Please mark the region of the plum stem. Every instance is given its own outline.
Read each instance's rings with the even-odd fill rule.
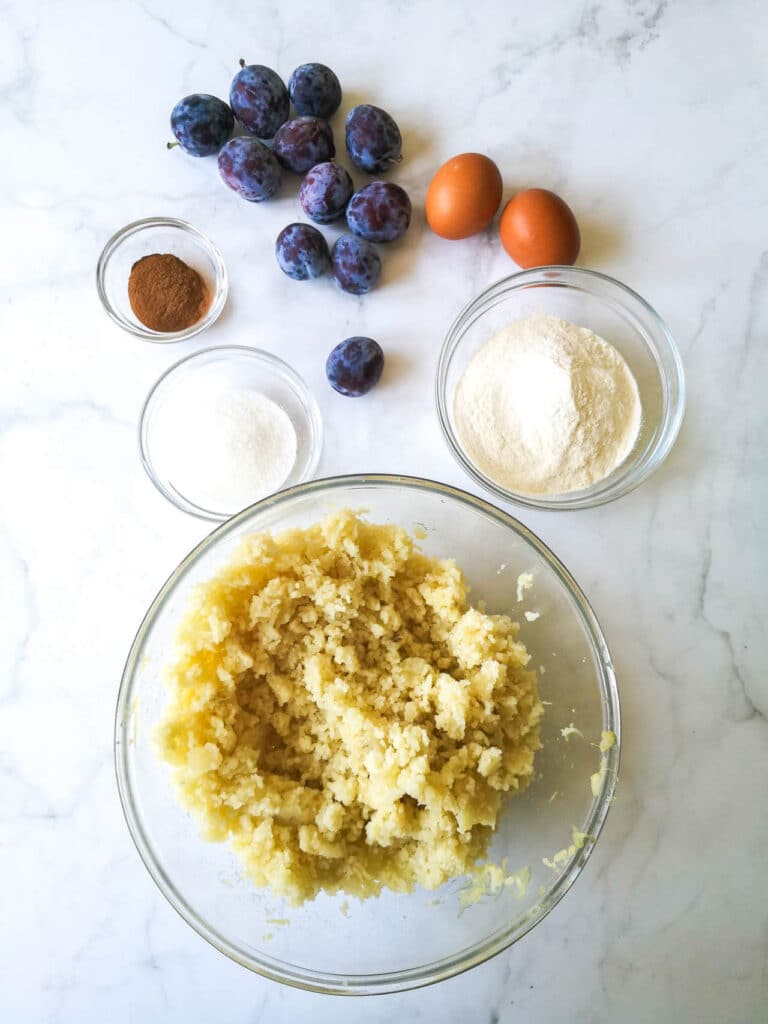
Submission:
[[[241,68],[245,68],[246,64],[245,60],[242,58],[240,58],[239,63],[239,64]]]
[[[166,147],[169,151],[170,150],[181,144],[177,141],[173,141],[175,142],[168,142],[166,143]]]

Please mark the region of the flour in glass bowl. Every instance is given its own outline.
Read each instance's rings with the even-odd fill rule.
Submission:
[[[511,323],[492,337],[474,356],[462,375],[455,394],[454,415],[457,434],[467,457],[481,472],[505,488],[525,495],[560,494],[583,489],[606,477],[623,462],[633,448],[640,429],[641,405],[637,384],[628,365],[616,348],[588,329],[553,316],[538,314]]]

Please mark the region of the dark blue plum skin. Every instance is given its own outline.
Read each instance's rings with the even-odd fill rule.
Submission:
[[[358,295],[365,294],[374,288],[378,282],[381,272],[381,260],[375,248],[368,242],[354,235],[342,235],[334,245],[332,253],[332,269],[337,284],[346,292]]]
[[[221,149],[218,159],[219,172],[226,185],[248,201],[255,202],[267,199],[279,189],[282,181],[282,173],[280,167],[271,150],[255,138],[240,136],[229,140]]]
[[[402,139],[398,126],[390,115],[382,109],[373,105],[361,104],[349,111],[346,121],[346,144],[351,160],[357,168],[369,173],[381,173],[387,170],[401,158]]]
[[[336,112],[340,105],[342,96],[341,88],[338,78],[331,69],[320,63],[308,63],[298,66],[291,75],[288,84],[289,95],[299,115],[307,115],[328,119]]]
[[[345,168],[332,161],[327,161],[316,165],[308,171],[300,187],[299,200],[305,214],[317,223],[326,224],[342,216],[353,192],[353,181]]]
[[[305,280],[319,277],[329,271],[331,262],[329,249],[326,240],[318,230],[310,225],[299,223],[293,223],[284,228],[277,237],[275,250],[278,263],[285,274],[295,280]]]
[[[259,65],[243,65],[232,81],[230,92],[230,104],[235,116],[248,132],[261,139],[272,139],[280,126],[288,119],[290,111],[290,99],[286,86],[276,72],[267,67]]]
[[[300,116],[283,124],[277,132],[273,142],[273,150],[279,162],[286,168],[298,174],[303,174],[319,163],[330,160],[335,154],[335,149],[331,127],[327,122],[315,117]]]
[[[394,183],[377,181],[371,183],[353,195],[346,210],[346,217],[349,228],[356,234],[371,242],[388,242],[400,238],[406,231],[410,225],[412,210],[410,199],[404,189]]]
[[[367,337],[356,336],[345,339],[332,350],[326,362],[326,374],[330,384],[340,394],[350,397],[359,397],[369,392],[378,382],[382,374],[384,363],[384,354],[380,345],[374,340]]]
[[[234,116],[228,105],[216,97],[208,94],[192,94],[179,101],[172,110],[170,121],[172,131],[181,148],[187,153],[197,158],[212,155],[218,152],[231,135],[234,127]]]

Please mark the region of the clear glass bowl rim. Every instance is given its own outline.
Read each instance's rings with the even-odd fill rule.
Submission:
[[[612,802],[620,763],[621,729],[618,689],[611,656],[596,615],[582,591],[565,566],[534,533],[508,513],[475,496],[451,486],[422,478],[383,474],[351,474],[306,482],[276,493],[242,511],[212,531],[181,562],[161,588],[141,622],[128,655],[120,682],[115,715],[114,752],[117,785],[123,812],[132,840],[147,870],[171,906],[205,940],[236,963],[271,980],[316,993],[343,995],[370,995],[392,993],[434,984],[469,970],[508,949],[541,921],[558,903],[580,875],[600,835]],[[529,543],[561,581],[573,599],[597,658],[603,710],[603,729],[613,731],[617,741],[605,754],[605,770],[600,772],[600,787],[583,830],[594,839],[577,851],[567,870],[553,883],[516,932],[511,929],[437,961],[404,970],[376,974],[346,975],[315,971],[261,955],[248,956],[191,910],[155,856],[141,823],[129,781],[127,732],[133,697],[133,682],[142,658],[146,638],[176,585],[212,547],[263,511],[291,501],[294,497],[333,491],[340,488],[378,484],[433,492],[485,513]]]
[[[322,449],[322,419],[316,399],[303,379],[288,363],[268,351],[244,345],[229,345],[225,346],[210,346],[183,357],[166,369],[156,380],[147,394],[139,414],[137,434],[141,462],[148,476],[158,491],[177,508],[200,519],[221,523],[232,517],[204,509],[186,498],[180,501],[178,495],[164,485],[155,472],[148,449],[146,424],[148,411],[160,386],[180,368],[205,356],[238,354],[257,359],[290,380],[299,396],[312,427],[312,443],[309,461],[303,475],[307,479],[311,477],[318,464]]]
[[[464,306],[449,328],[439,354],[435,378],[435,404],[442,433],[455,459],[476,482],[499,498],[528,508],[540,510],[566,510],[592,508],[623,497],[644,482],[665,461],[677,438],[683,421],[686,398],[685,374],[678,348],[666,324],[652,306],[635,291],[617,279],[597,271],[572,266],[552,265],[516,272],[495,281]],[[481,472],[465,454],[451,425],[446,388],[450,362],[461,341],[465,326],[477,315],[481,315],[491,300],[502,294],[537,285],[578,289],[600,299],[591,285],[597,282],[614,289],[624,304],[633,303],[644,319],[644,325],[657,345],[669,358],[669,368],[652,353],[664,385],[666,397],[662,426],[651,453],[641,470],[637,470],[636,461],[631,457],[622,469],[620,475],[606,487],[604,480],[568,496],[525,495],[506,489]]]
[[[155,344],[167,344],[188,339],[207,329],[218,319],[224,307],[228,294],[228,277],[224,260],[217,246],[202,232],[192,224],[182,219],[169,217],[147,217],[129,223],[112,235],[105,245],[97,261],[96,274],[97,291],[104,310],[118,326],[137,337]],[[197,238],[208,252],[215,268],[216,280],[216,292],[212,303],[204,317],[184,330],[173,332],[156,332],[122,318],[117,312],[108,298],[104,282],[107,265],[112,256],[123,241],[135,233],[149,227],[178,229]]]

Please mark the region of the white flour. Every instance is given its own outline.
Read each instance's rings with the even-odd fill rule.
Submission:
[[[467,456],[484,474],[510,490],[529,495],[566,493],[584,488],[607,476],[627,457],[637,438],[641,420],[641,405],[636,381],[619,351],[591,331],[552,316],[538,314],[511,324],[492,337],[473,357],[460,380],[455,394],[454,415],[457,434]]]

